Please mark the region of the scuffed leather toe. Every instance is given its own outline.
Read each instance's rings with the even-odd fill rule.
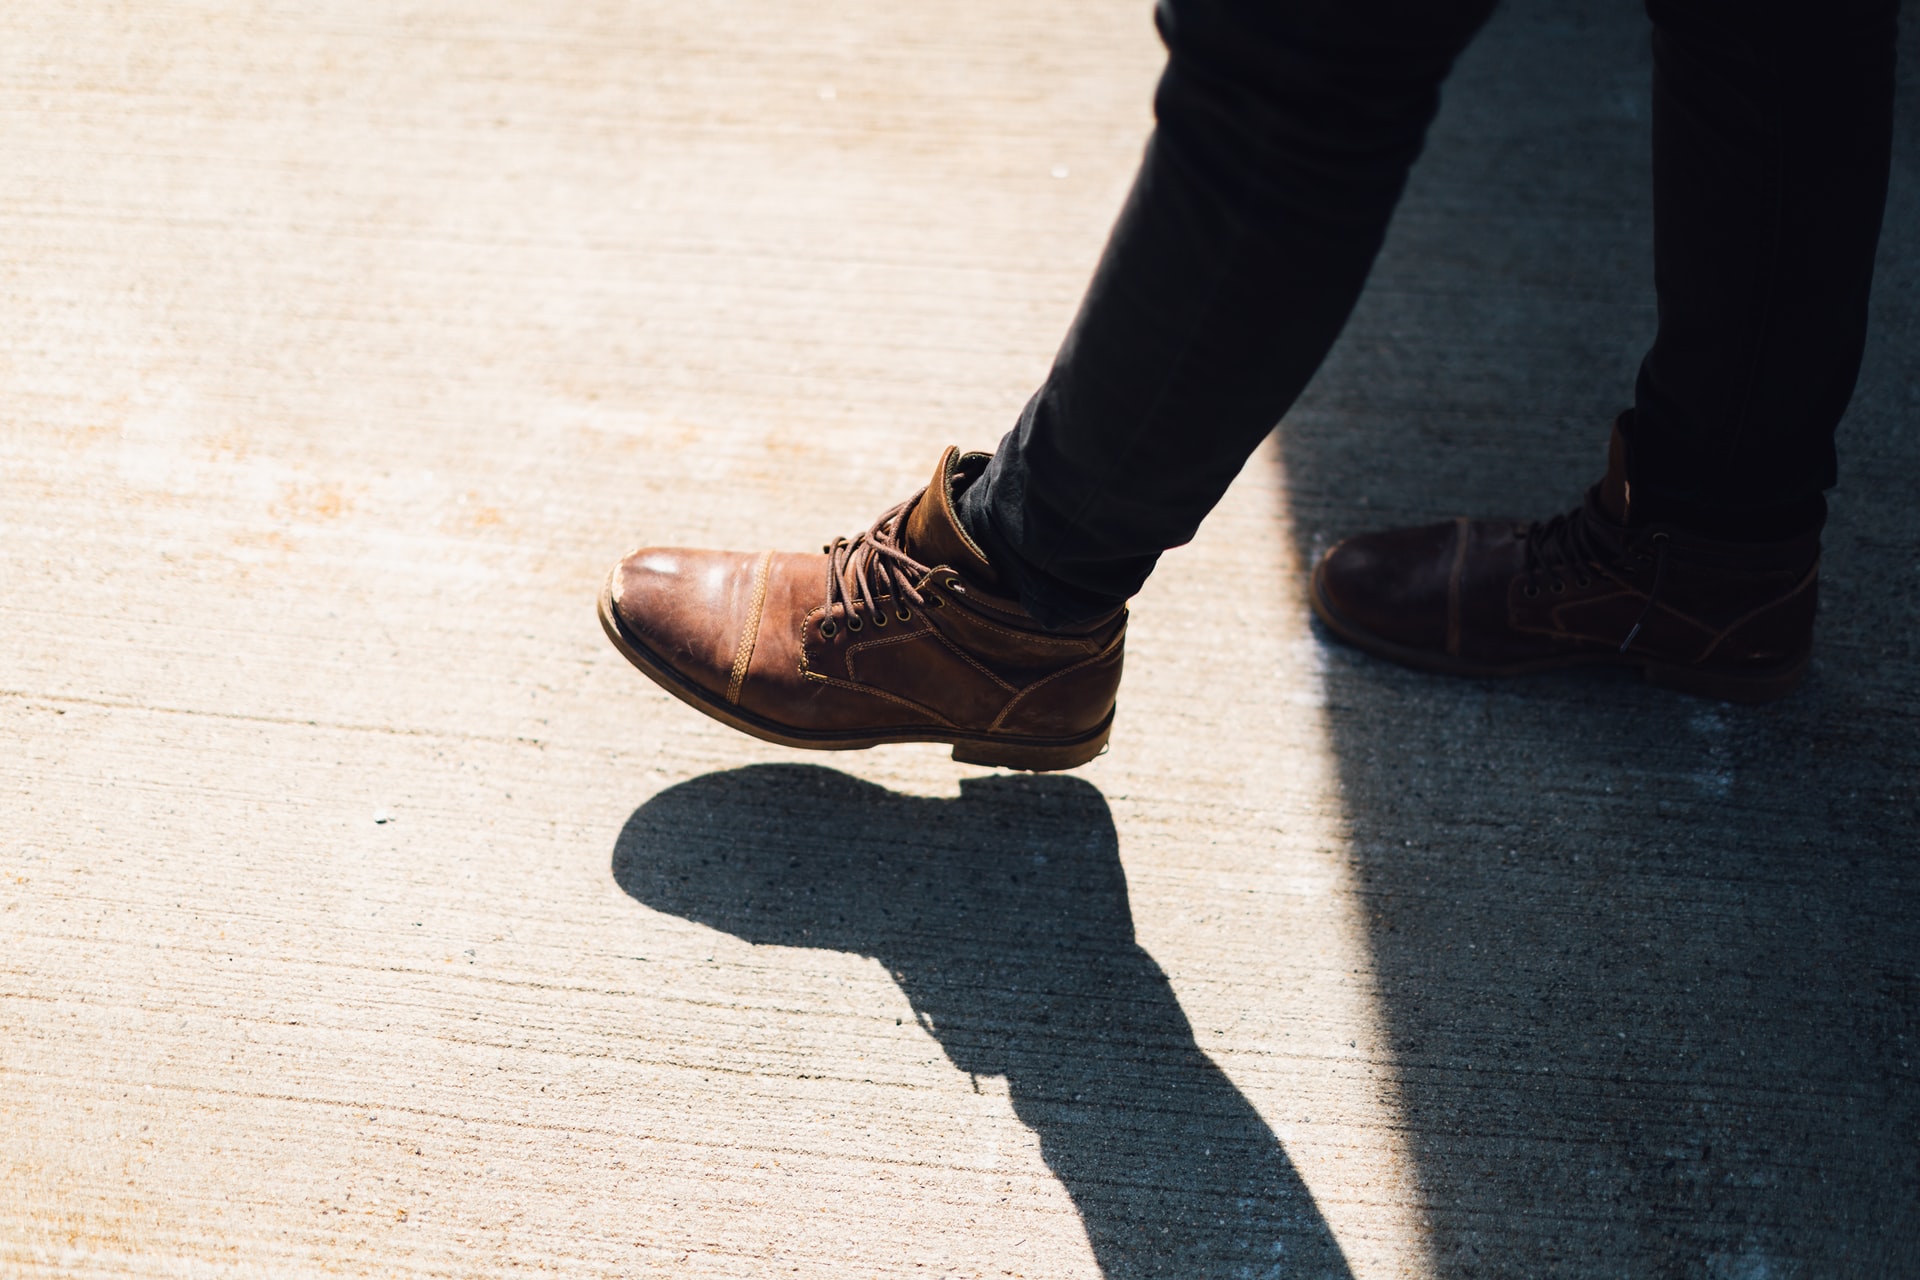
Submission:
[[[739,643],[741,623],[751,615],[750,603],[762,555],[743,553],[643,547],[624,558],[614,569],[609,589],[611,608],[622,628],[677,673],[713,693],[726,695]]]
[[[1318,604],[1334,615],[1327,619],[1338,630],[1363,632],[1393,644],[1415,649],[1444,651],[1447,639],[1449,577],[1462,531],[1457,521],[1364,534],[1343,541],[1328,551],[1315,573]]]

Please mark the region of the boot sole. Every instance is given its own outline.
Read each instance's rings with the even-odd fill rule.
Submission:
[[[975,733],[937,727],[876,729],[869,731],[811,732],[780,725],[727,703],[675,671],[621,624],[611,605],[612,574],[601,591],[597,611],[602,628],[616,649],[635,667],[671,695],[713,719],[756,738],[783,746],[814,750],[856,750],[896,743],[935,742],[952,746],[952,758],[959,763],[1040,772],[1067,770],[1086,763],[1105,751],[1114,718],[1113,710],[1091,733],[1073,739],[1047,739]]]
[[[1311,581],[1310,601],[1314,612],[1324,625],[1345,642],[1365,652],[1422,671],[1471,678],[1507,678],[1585,666],[1614,666],[1639,667],[1648,683],[1698,697],[1743,704],[1762,704],[1786,697],[1800,685],[1810,662],[1810,653],[1798,655],[1779,664],[1736,672],[1656,661],[1628,653],[1597,652],[1569,654],[1504,665],[1478,663],[1401,645],[1377,637],[1343,619],[1325,597],[1321,567],[1316,565]]]

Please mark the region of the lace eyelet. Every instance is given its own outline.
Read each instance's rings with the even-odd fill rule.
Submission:
[[[911,622],[912,615],[911,610],[904,608],[900,608],[895,614],[896,619],[903,623]]]
[[[884,629],[887,624],[887,616],[884,609],[877,610],[873,619],[874,626],[878,629]]]
[[[838,625],[832,618],[821,621],[818,629],[821,636],[827,638],[833,637],[838,632]]]
[[[1540,593],[1539,589],[1536,585],[1528,584],[1523,589],[1523,595],[1530,599],[1538,597]]]
[[[1657,545],[1669,541],[1669,534],[1664,531],[1657,531],[1652,534],[1649,540],[1652,543]]]
[[[930,594],[926,597],[928,606],[935,609],[944,607],[944,599],[940,596],[936,594]]]
[[[1579,588],[1584,589],[1592,585],[1592,577],[1584,575],[1576,579],[1575,586]]]
[[[1550,586],[1550,590],[1555,594],[1563,594],[1566,588],[1566,584],[1560,580],[1555,580]]]
[[[955,578],[948,578],[945,583],[946,589],[953,592],[959,593],[964,591],[963,585]]]
[[[847,629],[851,632],[858,632],[863,630],[864,624],[863,620],[856,616],[848,618],[847,625]]]

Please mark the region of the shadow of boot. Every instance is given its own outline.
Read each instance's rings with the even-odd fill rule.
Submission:
[[[1162,971],[1136,943],[1111,815],[1097,789],[1076,778],[968,779],[958,800],[909,798],[817,766],[759,766],[701,777],[662,793],[633,813],[617,842],[612,871],[622,890],[646,905],[760,944],[831,949],[873,957],[888,969],[955,1067],[975,1075],[1004,1075],[1015,1113],[1037,1134],[1046,1162],[1071,1195],[1106,1276],[1313,1277],[1348,1274],[1342,1254],[1275,1136],[1247,1100],[1200,1049]]]

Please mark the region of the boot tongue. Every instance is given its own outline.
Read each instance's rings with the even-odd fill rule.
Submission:
[[[927,566],[947,565],[982,587],[997,587],[998,581],[985,556],[959,523],[952,503],[956,492],[979,477],[990,456],[980,453],[961,454],[951,446],[943,453],[930,485],[906,515],[899,537],[903,551]]]

